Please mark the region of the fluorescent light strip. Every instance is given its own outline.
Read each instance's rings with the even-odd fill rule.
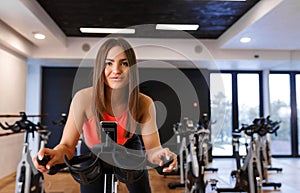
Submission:
[[[189,24],[191,25],[187,24],[157,24],[156,26],[156,30],[192,30],[194,31],[198,29],[199,27],[199,25],[197,24]]]
[[[80,28],[80,31],[83,33],[104,33],[108,34],[112,33],[125,34],[133,34],[135,33],[135,29],[130,29],[114,28]]]

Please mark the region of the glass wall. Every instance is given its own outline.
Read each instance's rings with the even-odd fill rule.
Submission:
[[[260,86],[261,84],[260,72],[224,72],[220,73],[211,73],[210,77],[211,111],[211,120],[214,124],[211,125],[211,129],[213,146],[213,156],[232,156],[232,138],[231,136],[233,129],[241,128],[241,124],[252,124],[253,120],[261,116],[263,112],[259,112],[262,110],[261,104],[262,95]],[[279,156],[300,156],[300,150],[300,74],[293,72],[271,72],[269,75],[269,89],[270,109],[265,111],[270,113],[271,121],[281,121],[280,127],[276,135],[270,135],[271,141],[271,149],[272,155]],[[239,151],[242,155],[245,154],[245,147]],[[246,142],[245,138],[241,138],[241,142]],[[291,133],[297,134],[297,136]]]
[[[270,112],[271,120],[276,121],[281,121],[281,124],[277,136],[273,135],[271,137],[271,150],[273,155],[291,155],[291,107],[290,98],[291,94],[290,89],[290,74],[269,74],[270,97]]]
[[[232,156],[231,132],[232,134],[232,75],[229,73],[210,73],[210,85],[211,107],[211,122],[213,123],[211,126],[211,138],[213,145],[213,156]]]
[[[257,74],[238,74],[237,80],[238,90],[238,107],[239,123],[239,127],[241,127],[241,124],[251,124],[254,119],[259,117],[259,86],[259,75]]]
[[[260,97],[259,90],[259,74],[255,73],[249,74],[239,73],[237,76],[237,83],[238,108],[238,112],[239,128],[241,128],[243,123],[244,124],[251,125],[254,119],[260,117],[259,106],[260,106],[259,95]],[[248,142],[250,141],[250,136],[242,136],[244,137],[240,139],[243,145],[246,141]],[[240,146],[240,154],[242,155],[246,155],[246,150],[245,146]]]

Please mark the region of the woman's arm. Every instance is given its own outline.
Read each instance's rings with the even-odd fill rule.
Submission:
[[[79,91],[74,97],[70,106],[69,112],[66,124],[65,123],[63,134],[60,143],[55,147],[53,149],[45,148],[40,149],[38,153],[33,157],[33,161],[36,168],[42,172],[48,172],[51,166],[64,162],[63,158],[65,154],[70,160],[73,157],[76,146],[80,136],[81,130],[85,115],[85,108],[86,110],[85,101],[85,91]],[[45,167],[38,164],[37,159],[42,159],[45,155],[50,156],[50,160]]]
[[[156,122],[156,113],[154,104],[151,98],[145,95],[141,95],[140,99],[141,109],[141,132],[144,145],[147,152],[148,158],[149,161],[154,164],[163,165],[163,161],[162,158],[165,157],[168,159],[173,158],[174,160],[170,166],[170,167],[165,169],[166,172],[173,169],[176,165],[176,158],[177,156],[167,148],[162,148],[160,141],[158,130]]]
[[[73,157],[76,146],[80,136],[81,130],[77,129],[82,127],[82,123],[79,123],[79,121],[83,118],[79,118],[78,114],[80,113],[78,112],[74,112],[80,110],[78,109],[77,109],[73,102],[76,102],[76,97],[75,100],[72,101],[68,117],[66,124],[64,128],[63,134],[60,142],[53,150],[61,151],[64,154],[62,155],[66,155],[69,159]],[[61,159],[60,162],[63,162],[63,159]]]

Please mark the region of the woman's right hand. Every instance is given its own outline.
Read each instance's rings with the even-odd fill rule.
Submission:
[[[51,167],[59,163],[63,163],[63,153],[61,150],[57,149],[58,150],[46,148],[43,148],[39,150],[39,151],[32,159],[33,162],[35,167],[41,172],[46,172],[48,173]],[[39,164],[37,159],[41,160],[45,157],[43,156],[49,156],[50,159],[49,159],[48,163],[44,166]]]

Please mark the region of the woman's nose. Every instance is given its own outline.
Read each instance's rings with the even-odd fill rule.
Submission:
[[[112,71],[114,71],[112,72],[116,74],[121,72],[121,70],[120,65],[116,64],[114,64],[113,67]]]

